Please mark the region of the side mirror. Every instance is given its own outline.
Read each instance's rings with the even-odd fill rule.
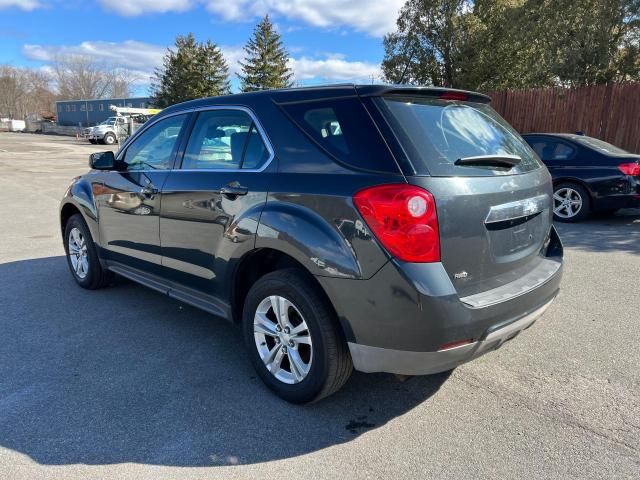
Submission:
[[[92,153],[89,160],[89,165],[92,169],[103,170],[113,170],[115,166],[115,154],[111,151]]]

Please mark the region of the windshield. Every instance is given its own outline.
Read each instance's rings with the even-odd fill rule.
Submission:
[[[626,155],[630,153],[611,144],[601,140],[592,137],[584,136],[576,136],[572,138],[585,146],[593,148],[601,153],[608,154],[621,154]]]
[[[114,125],[116,122],[116,117],[109,117],[104,121],[99,124],[100,125]]]
[[[467,102],[455,102],[423,97],[385,97],[378,102],[419,175],[428,174],[436,176],[465,176],[498,175],[524,173],[541,167],[533,151],[509,124],[496,113],[488,104]],[[521,158],[520,163],[511,169],[499,169],[489,166],[464,166],[454,165],[455,161],[461,158],[488,155],[514,155]]]

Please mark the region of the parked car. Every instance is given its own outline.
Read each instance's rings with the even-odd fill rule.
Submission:
[[[520,136],[489,106],[489,97],[476,93],[445,89],[342,85],[329,87],[265,91],[191,101],[165,109],[128,140],[117,153],[95,153],[90,158],[91,171],[73,181],[61,202],[60,224],[70,270],[77,284],[90,290],[106,285],[114,272],[241,325],[249,356],[263,382],[281,397],[295,403],[311,402],[337,391],[348,379],[352,370],[417,375],[446,371],[501,346],[537,321],[558,293],[562,269],[562,244],[552,224],[551,201],[551,175]]]
[[[554,219],[563,222],[574,222],[586,219],[591,212],[613,212],[622,208],[640,207],[640,155],[635,155],[601,140],[592,137],[576,134],[561,134],[538,133],[522,135],[546,165],[552,175],[554,186]]]

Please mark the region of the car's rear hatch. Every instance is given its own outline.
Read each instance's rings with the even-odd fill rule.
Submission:
[[[550,174],[523,139],[479,96],[469,101],[464,93],[443,94],[436,92],[389,94],[373,100],[402,149],[414,171],[405,172],[408,182],[426,189],[433,195],[436,203],[440,233],[441,260],[460,296],[474,298],[483,292],[495,291],[510,296],[532,288],[554,272],[547,266],[544,249],[550,234],[552,218],[551,205],[552,188]]]

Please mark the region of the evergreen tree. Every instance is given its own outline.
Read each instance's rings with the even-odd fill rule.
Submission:
[[[578,86],[640,79],[640,0],[407,0],[397,20],[397,31],[384,37],[385,56],[382,63],[382,69],[387,81],[450,86],[485,91],[510,88],[526,88],[552,86]]]
[[[287,88],[292,86],[291,80],[293,73],[287,65],[289,57],[288,53],[284,47],[280,36],[275,30],[267,14],[256,27],[252,37],[247,43],[244,48],[246,54],[244,62],[240,62],[242,69],[242,74],[238,74],[241,84],[241,90],[244,92],[278,88]]]
[[[195,37],[190,33],[186,36],[177,36],[175,44],[175,50],[168,49],[163,60],[163,66],[155,70],[155,77],[152,86],[152,95],[154,99],[154,104],[162,108],[177,103],[198,98],[222,95],[230,93],[229,69],[221,51],[215,44],[209,41],[203,44],[196,42]]]

